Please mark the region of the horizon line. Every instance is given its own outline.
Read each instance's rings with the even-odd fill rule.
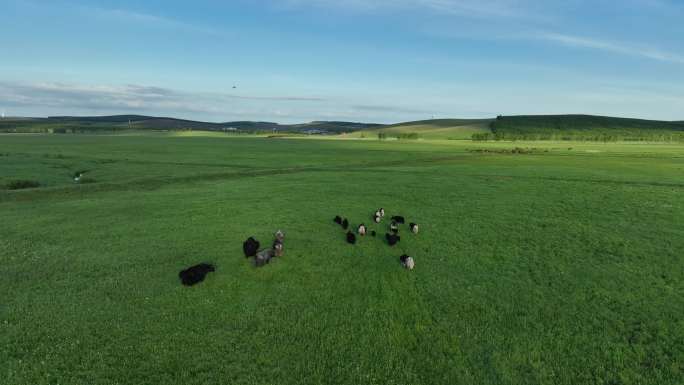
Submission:
[[[58,119],[71,118],[75,119],[98,118],[111,118],[128,116],[133,117],[140,117],[150,119],[166,119],[191,122],[213,124],[224,124],[240,122],[267,123],[285,126],[323,122],[336,122],[383,125],[388,126],[406,123],[445,120],[496,120],[499,116],[504,117],[563,117],[576,116],[606,118],[636,120],[672,123],[684,122],[684,119],[667,120],[659,119],[651,119],[640,117],[626,116],[601,115],[582,113],[546,114],[522,114],[508,115],[502,114],[486,118],[478,117],[436,117],[425,119],[402,121],[391,123],[381,123],[365,121],[347,120],[313,120],[296,123],[283,123],[265,120],[228,120],[222,121],[198,120],[168,116],[154,115],[146,115],[127,113],[107,115],[59,115],[37,116],[14,116],[4,115],[0,120],[23,119]]]

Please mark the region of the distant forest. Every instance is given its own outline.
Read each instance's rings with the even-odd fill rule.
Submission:
[[[508,117],[500,116],[491,123],[491,132],[473,134],[472,139],[476,141],[551,140],[613,142],[618,141],[649,141],[672,142],[684,142],[684,122],[672,122],[583,115],[559,115],[555,116],[512,116]]]

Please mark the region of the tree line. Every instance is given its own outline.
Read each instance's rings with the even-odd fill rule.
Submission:
[[[389,138],[395,138],[401,140],[415,140],[419,138],[419,137],[418,133],[402,133],[390,135],[384,132],[378,132],[377,136],[379,141],[380,140],[385,140]]]
[[[472,141],[536,141],[540,140],[547,141],[578,141],[601,142],[639,141],[648,142],[684,142],[684,132],[654,132],[650,131],[640,132],[617,133],[584,131],[585,132],[559,132],[537,133],[503,132],[477,133],[472,135]]]

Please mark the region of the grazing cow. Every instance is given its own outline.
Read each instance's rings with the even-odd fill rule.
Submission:
[[[246,257],[250,257],[255,256],[258,250],[260,245],[259,241],[255,240],[253,237],[249,237],[243,244],[243,250]]]
[[[84,175],[87,171],[83,170],[85,171],[78,171],[74,173],[73,178],[74,182],[79,183],[83,177]]]
[[[386,233],[386,239],[389,245],[392,246],[393,246],[400,241],[400,237],[399,235]]]
[[[212,264],[202,263],[183,270],[179,273],[179,277],[183,285],[187,286],[191,286],[203,281],[206,275],[210,272],[214,272],[215,268]]]
[[[273,244],[274,256],[277,257],[282,257],[284,252],[284,245],[282,241],[280,240],[276,239]]]
[[[346,237],[347,242],[351,244],[355,244],[356,242],[356,237],[351,231],[347,232]]]
[[[373,237],[376,237],[376,232],[377,231],[373,230],[372,229],[371,234]]]
[[[340,225],[342,224],[342,218],[340,216],[336,216],[334,219],[334,222]]]
[[[258,252],[255,257],[255,266],[257,267],[261,267],[269,263],[272,258],[273,258],[275,254],[275,250],[273,248],[269,248]]]
[[[284,233],[280,230],[278,230],[274,235],[275,239],[279,242],[282,243],[284,240]]]
[[[402,224],[406,223],[405,222],[405,218],[402,216],[393,216],[391,219],[396,222]]]
[[[411,233],[417,234],[419,232],[419,228],[417,224],[415,223],[410,223],[409,225]]]
[[[395,234],[397,234],[399,230],[396,222],[392,221],[390,225],[390,230]]]
[[[374,217],[382,217],[380,210],[378,210],[374,213]]]
[[[407,269],[411,270],[414,268],[415,264],[415,263],[412,257],[409,256],[404,254],[400,257],[400,261],[402,265],[403,266]]]
[[[342,225],[343,229],[347,230],[349,226],[349,223],[347,219],[345,218],[342,223]]]
[[[383,217],[385,216],[385,212],[384,208],[380,208],[379,211],[380,216]]]
[[[374,217],[374,222],[376,223],[380,223],[381,221],[381,216],[377,215],[375,216]]]
[[[357,231],[359,235],[364,236],[366,235],[367,229],[365,225],[364,224],[360,224],[357,230]]]

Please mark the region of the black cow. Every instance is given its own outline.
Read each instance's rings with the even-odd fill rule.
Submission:
[[[396,222],[402,224],[406,223],[405,222],[405,218],[402,216],[393,216],[391,219]]]
[[[417,224],[415,223],[410,223],[409,226],[411,232],[415,234],[417,234],[419,232],[419,228]]]
[[[204,280],[206,275],[210,272],[214,272],[215,268],[212,264],[202,263],[183,270],[179,273],[179,277],[183,285],[190,286],[194,285]]]
[[[348,233],[347,231],[346,238],[347,242],[351,244],[355,244],[356,240],[356,236],[350,230]]]
[[[347,230],[349,226],[349,223],[347,219],[346,218],[342,221],[342,225],[343,229]]]
[[[250,257],[255,256],[260,246],[260,243],[252,237],[249,237],[243,244],[243,249],[245,256],[246,257]]]
[[[405,254],[400,257],[400,261],[402,265],[403,266],[407,269],[411,270],[414,268],[415,264],[413,258]]]
[[[386,239],[389,245],[392,246],[393,246],[400,241],[400,237],[399,235],[386,233]]]
[[[336,216],[334,219],[334,222],[340,225],[342,224],[342,218],[340,216]]]

